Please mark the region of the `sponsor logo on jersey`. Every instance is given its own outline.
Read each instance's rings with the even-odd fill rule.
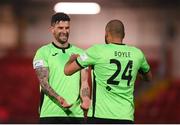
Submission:
[[[44,67],[44,61],[42,60],[37,60],[33,62],[33,68],[35,69],[40,67]]]

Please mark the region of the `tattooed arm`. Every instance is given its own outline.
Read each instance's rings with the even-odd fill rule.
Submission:
[[[82,102],[81,104],[81,108],[84,110],[88,110],[90,105],[91,100],[90,97],[90,87],[88,83],[88,69],[82,69],[81,72],[81,89],[80,93]]]
[[[56,100],[59,104],[60,105],[65,108],[69,108],[71,105],[68,104],[65,99],[57,94],[49,84],[48,82],[49,70],[47,67],[39,67],[41,68],[36,68],[35,70],[39,80],[42,90],[45,94],[51,98]]]

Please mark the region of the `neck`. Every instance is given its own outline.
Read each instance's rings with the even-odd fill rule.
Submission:
[[[114,38],[110,41],[113,41],[110,43],[122,44],[122,39],[120,38]]]
[[[66,42],[63,44],[60,43],[56,41],[54,42],[58,47],[63,48],[67,48],[69,44],[70,43]]]

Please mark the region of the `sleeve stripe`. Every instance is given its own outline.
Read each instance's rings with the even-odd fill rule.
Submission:
[[[82,68],[84,68],[78,61],[76,58],[76,63]]]

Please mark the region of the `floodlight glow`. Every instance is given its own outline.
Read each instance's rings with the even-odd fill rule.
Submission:
[[[100,8],[99,4],[91,2],[84,2],[86,3],[78,2],[60,2],[56,4],[55,3],[54,10],[56,12],[63,12],[69,14],[98,14],[100,12]]]

